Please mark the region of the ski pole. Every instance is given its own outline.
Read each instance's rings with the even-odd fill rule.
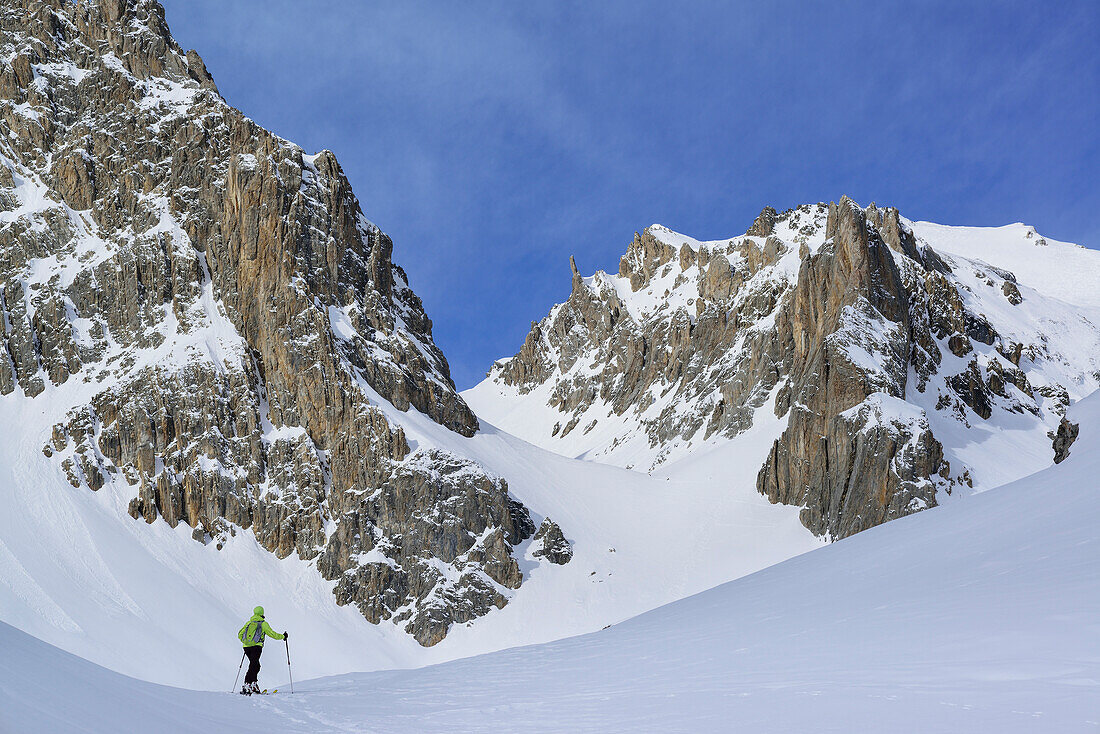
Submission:
[[[293,681],[291,665],[289,651],[289,645],[288,641],[284,637],[284,642],[286,647],[286,651],[288,668],[288,674],[290,679],[290,683],[291,693],[295,692],[294,691],[293,686]]]
[[[235,692],[236,688],[236,683],[239,678],[242,667],[243,669],[243,664],[246,654],[242,653],[241,663],[240,663],[237,675],[236,674],[235,681],[233,687],[230,692],[231,693]]]

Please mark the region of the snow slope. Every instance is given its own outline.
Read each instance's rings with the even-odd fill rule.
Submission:
[[[932,245],[935,250],[983,261],[1012,271],[1021,283],[1040,292],[1089,309],[1100,311],[1100,253],[1077,244],[1062,242],[1039,235],[1033,226],[1017,223],[996,227],[952,226],[922,221],[908,222],[917,235]]]
[[[424,669],[360,674],[298,683],[299,694],[258,699],[174,690],[122,678],[0,625],[0,723],[5,731],[104,732],[120,730],[282,732],[560,731],[947,732],[1088,732],[1100,729],[1100,547],[1095,477],[1100,473],[1100,393],[1074,406],[1070,417],[1081,423],[1081,435],[1065,462],[1014,483],[955,504],[903,518],[593,634],[466,659]],[[282,667],[277,651],[267,664]]]
[[[764,424],[745,445],[746,460],[686,480],[655,478],[617,468],[572,460],[537,448],[487,425],[472,440],[457,435],[414,410],[399,412],[364,385],[370,396],[406,434],[412,446],[438,446],[475,460],[508,480],[511,492],[531,509],[537,522],[548,515],[562,527],[576,554],[568,565],[557,566],[528,557],[522,568],[527,579],[505,608],[451,632],[443,642],[425,650],[393,624],[371,625],[351,606],[335,607],[330,585],[295,554],[281,561],[260,547],[249,531],[238,531],[222,551],[193,541],[188,527],[132,520],[125,510],[133,489],[111,482],[97,492],[69,486],[59,468],[41,453],[51,428],[72,397],[49,390],[33,401],[0,396],[0,425],[21,427],[0,443],[0,619],[50,643],[119,672],[157,682],[210,690],[226,686],[225,675],[240,659],[235,633],[256,604],[263,604],[275,629],[289,629],[300,651],[296,662],[302,677],[419,665],[588,632],[754,571],[821,545],[798,521],[798,508],[771,505],[754,490],[755,473],[737,467],[758,465],[779,427]]]
[[[1064,386],[1072,402],[1092,393],[1100,383],[1100,251],[1045,238],[1032,227],[1019,223],[998,227],[951,226],[905,220],[919,237],[952,263],[952,276],[962,285],[961,294],[969,310],[987,316],[1006,342],[1040,346],[1044,356],[1028,358],[1028,378],[1034,388]],[[1050,464],[1049,432],[1059,419],[1055,400],[1046,399],[1038,416],[1024,411],[996,411],[993,420],[962,424],[935,408],[935,390],[922,395],[911,392],[906,399],[922,406],[952,465],[969,467],[976,491],[992,488],[1033,473]],[[1015,305],[1000,296],[999,280],[1004,269],[1015,275],[1023,300]],[[946,374],[961,372],[971,355],[961,359],[946,352],[939,372]],[[992,348],[975,342],[974,349],[987,360],[996,358]]]

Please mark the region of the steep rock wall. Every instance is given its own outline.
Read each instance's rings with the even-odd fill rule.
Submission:
[[[506,482],[466,459],[427,446],[413,447],[375,404],[383,399],[402,411],[415,409],[464,437],[476,433],[478,421],[453,386],[446,360],[432,340],[432,324],[401,269],[392,263],[392,241],[366,219],[336,158],[327,150],[313,156],[261,127],[224,102],[198,53],[180,50],[165,25],[163,8],[152,0],[13,0],[0,13],[0,281],[4,328],[0,392],[71,404],[46,448],[76,486],[97,489],[112,481],[131,487],[134,518],[190,525],[197,541],[217,544],[244,528],[279,557],[297,553],[334,582],[337,602],[356,604],[373,623],[392,618],[424,645],[440,641],[453,622],[466,622],[504,604],[523,579],[511,548],[534,530],[526,509],[509,496]]]

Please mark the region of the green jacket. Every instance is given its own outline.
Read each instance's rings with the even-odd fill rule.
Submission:
[[[254,614],[246,624],[242,627],[238,633],[239,638],[245,647],[263,646],[265,637],[270,637],[274,639],[280,640],[284,639],[284,635],[274,632],[270,626],[264,619],[262,615]]]

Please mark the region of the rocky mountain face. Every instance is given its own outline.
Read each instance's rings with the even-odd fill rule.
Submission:
[[[224,102],[198,54],[183,51],[170,36],[161,6],[152,0],[13,0],[0,7],[0,304],[3,314],[0,392],[60,412],[52,437],[44,448],[77,488],[125,487],[134,519],[189,525],[197,542],[216,544],[245,529],[279,558],[295,553],[332,581],[338,603],[356,605],[371,622],[393,620],[426,646],[441,640],[452,623],[468,621],[504,605],[523,580],[513,547],[536,531],[526,509],[509,495],[505,481],[467,459],[430,446],[411,446],[403,431],[378,409],[379,400],[419,411],[462,436],[474,435],[479,421],[455,390],[446,360],[432,340],[432,323],[392,256],[391,240],[365,218],[338,161],[328,150],[313,156],[264,129]]]
[[[581,276],[574,263],[571,297],[532,327],[518,355],[495,364],[484,383],[465,394],[483,418],[540,445],[563,453],[643,470],[673,472],[677,460],[741,436],[756,423],[780,420],[762,464],[743,468],[757,474],[757,489],[772,501],[802,506],[802,523],[816,534],[836,539],[939,503],[955,491],[994,486],[1035,463],[1051,461],[1051,437],[1062,454],[1070,434],[1059,425],[1070,402],[1100,385],[1100,320],[1097,315],[1022,284],[1012,272],[971,257],[935,248],[895,208],[863,207],[844,197],[839,203],[806,205],[781,213],[767,207],[742,237],[703,243],[656,225],[635,236],[614,275]],[[1028,228],[1024,235],[1040,251],[1048,244]]]

